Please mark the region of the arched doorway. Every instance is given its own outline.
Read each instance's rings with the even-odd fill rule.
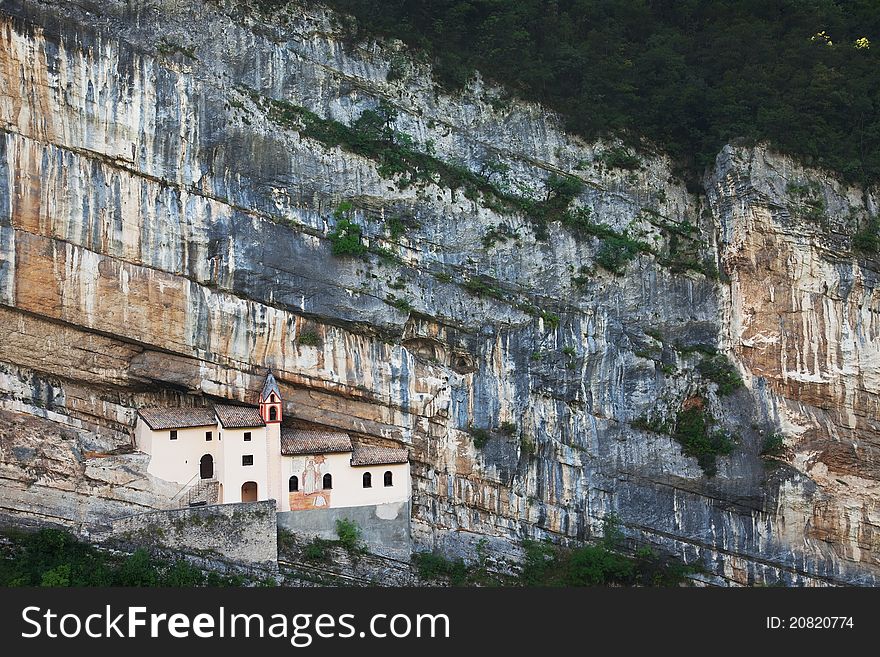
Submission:
[[[213,457],[209,454],[204,454],[200,460],[200,479],[211,479],[214,475],[214,468]]]
[[[257,493],[257,483],[252,481],[244,483],[241,488],[241,502],[256,502],[258,498]]]

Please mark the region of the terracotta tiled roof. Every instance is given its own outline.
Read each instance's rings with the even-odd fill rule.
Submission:
[[[260,415],[258,407],[247,406],[215,405],[215,411],[221,423],[224,428],[245,428],[266,426]]]
[[[188,408],[172,407],[174,408],[144,408],[139,410],[139,414],[153,431],[159,430],[192,427],[208,426],[215,425],[216,421],[214,409],[210,407]]]
[[[350,437],[344,432],[310,429],[296,429],[286,428],[282,430],[281,443],[281,450],[284,455],[316,454],[350,452],[352,448]]]
[[[354,445],[351,461],[352,466],[393,464],[404,463],[408,463],[408,450],[405,448],[396,448],[382,447],[367,445]]]

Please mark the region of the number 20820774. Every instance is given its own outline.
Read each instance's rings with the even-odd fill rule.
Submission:
[[[788,617],[768,616],[766,619],[766,629],[853,629],[854,625],[853,618],[846,616],[794,616]]]

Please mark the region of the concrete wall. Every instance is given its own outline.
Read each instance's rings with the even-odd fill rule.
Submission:
[[[113,521],[110,537],[131,545],[150,545],[223,560],[273,566],[277,565],[277,520],[274,500],[252,503],[214,505],[138,514]]]
[[[283,511],[349,507],[404,502],[410,499],[410,476],[408,463],[402,464],[352,467],[350,463],[351,453],[298,456],[282,456],[282,494],[283,499],[279,509]],[[296,493],[289,493],[289,478],[293,475],[298,477],[300,490]],[[332,474],[333,488],[327,491],[322,488],[323,474]],[[392,471],[394,484],[389,488],[382,485],[385,471]],[[372,488],[363,488],[363,472],[372,473]]]
[[[316,536],[332,540],[338,538],[335,529],[337,519],[346,519],[354,522],[361,528],[364,542],[372,553],[408,561],[411,553],[410,526],[410,504],[408,500],[400,502],[348,507],[305,510],[277,513],[277,526],[291,531],[300,537],[307,536]]]

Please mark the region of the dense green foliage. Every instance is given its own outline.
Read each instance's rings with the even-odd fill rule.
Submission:
[[[762,446],[761,454],[765,456],[778,456],[784,453],[785,450],[784,439],[783,435],[777,432],[766,435],[766,437]]]
[[[460,559],[450,559],[437,552],[413,553],[412,560],[421,578],[434,581],[443,580],[454,586],[471,585],[540,586],[597,586],[601,585],[646,586],[676,586],[682,584],[695,569],[678,561],[661,557],[648,548],[642,548],[634,556],[622,552],[623,536],[617,517],[611,514],[604,522],[604,536],[598,543],[577,548],[566,548],[546,542],[527,540],[523,542],[525,557],[522,570],[518,576],[504,576],[487,569],[487,542],[484,538],[476,547],[478,562],[470,566]]]
[[[362,240],[362,228],[350,218],[353,207],[350,202],[342,202],[333,213],[336,223],[334,228],[328,235],[334,255],[347,255],[360,256],[366,253],[367,249]]]
[[[436,552],[417,552],[412,555],[412,560],[420,577],[427,580],[447,579],[452,586],[460,586],[466,584],[468,577],[468,567],[461,559],[451,560]]]
[[[307,560],[317,562],[329,563],[331,559],[331,554],[329,550],[334,546],[334,542],[330,540],[317,537],[315,537],[306,544],[303,550],[303,557]]]
[[[205,573],[185,560],[165,561],[152,556],[143,549],[127,556],[111,553],[80,542],[64,531],[46,529],[33,533],[10,532],[5,535],[11,542],[0,559],[0,586],[51,586],[55,587],[122,586],[133,587],[162,586],[177,587],[200,586],[231,586],[244,584],[242,577],[222,575],[213,572]]]
[[[610,585],[677,586],[684,582],[693,569],[681,563],[662,558],[648,548],[643,548],[632,556],[620,552],[622,537],[616,516],[611,516],[605,520],[604,537],[600,543],[572,549],[561,548],[548,543],[524,541],[525,561],[520,577],[522,585],[531,586],[589,586]]]
[[[476,428],[471,428],[470,431],[473,441],[474,446],[481,449],[489,440],[491,436],[488,430],[478,427]]]
[[[305,346],[317,346],[321,343],[319,335],[314,331],[307,330],[300,332],[297,338],[298,344]]]
[[[728,357],[722,354],[717,354],[713,356],[704,357],[697,366],[698,371],[704,379],[714,382],[717,386],[717,394],[720,396],[726,396],[744,385],[743,381],[738,371],[735,366]]]
[[[770,140],[778,149],[804,157],[805,162],[829,167],[854,180],[876,181],[880,175],[880,8],[875,0],[504,0],[388,0],[380,4],[366,0],[324,0],[332,7],[355,15],[358,22],[346,22],[352,38],[375,34],[396,36],[430,56],[439,83],[448,88],[461,87],[476,69],[523,97],[541,102],[561,112],[570,129],[591,138],[614,132],[632,145],[644,145],[642,137],[673,155],[684,171],[697,172],[712,161],[721,146],[732,140]],[[605,153],[606,165],[628,169],[639,165],[623,150]],[[264,11],[276,11],[285,0],[260,0]],[[504,100],[492,99],[502,110]],[[400,66],[392,78],[402,77]]]
[[[362,537],[362,531],[358,525],[353,521],[346,519],[337,519],[335,523],[335,530],[338,537],[339,544],[351,554],[362,553],[365,549],[361,541]]]
[[[880,251],[880,220],[876,217],[871,217],[865,223],[853,236],[853,249],[867,255],[876,254]]]
[[[687,456],[696,458],[700,466],[708,477],[714,476],[717,472],[717,456],[730,454],[733,450],[735,445],[730,434],[723,430],[713,428],[714,419],[710,413],[697,406],[682,410],[677,414],[672,437],[681,444],[683,453]]]

